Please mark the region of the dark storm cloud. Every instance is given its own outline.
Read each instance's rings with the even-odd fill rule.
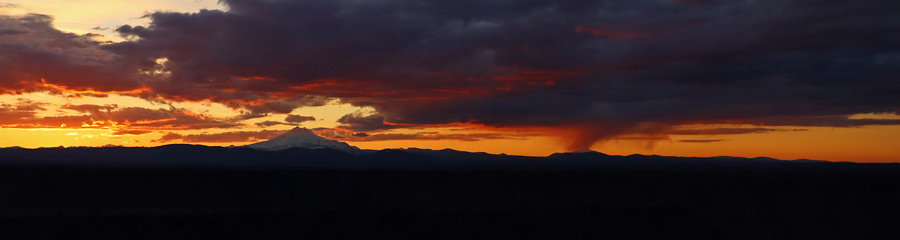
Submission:
[[[125,89],[135,89],[139,86],[134,66],[125,64],[129,61],[121,61],[112,53],[99,49],[100,42],[94,40],[95,34],[80,35],[59,31],[52,26],[53,16],[38,14],[28,14],[19,16],[0,15],[0,91],[8,93],[27,91],[47,90],[48,84],[65,87],[72,90],[115,91]]]
[[[385,130],[389,129],[398,128],[399,126],[385,124],[384,117],[376,113],[367,114],[363,112],[355,112],[343,116],[339,118],[337,122],[341,123],[340,128],[353,131],[372,131]]]
[[[340,118],[341,128],[362,132],[435,124],[473,123],[496,127],[537,127],[552,129],[568,137],[568,148],[582,151],[596,142],[631,134],[664,135],[679,124],[736,123],[770,126],[820,126],[843,127],[900,124],[896,120],[848,119],[852,114],[878,112],[896,113],[900,108],[900,66],[900,1],[783,0],[773,1],[710,0],[706,1],[475,1],[349,1],[223,0],[229,11],[204,10],[194,13],[155,12],[148,15],[149,26],[120,26],[115,32],[132,40],[98,47],[107,55],[86,60],[77,52],[98,49],[82,36],[66,35],[49,28],[49,19],[35,15],[12,24],[32,38],[39,32],[54,35],[34,46],[6,40],[2,43],[19,45],[1,50],[42,64],[22,66],[23,62],[0,58],[17,67],[0,67],[0,77],[7,79],[30,79],[46,64],[63,66],[70,75],[106,77],[64,79],[48,75],[47,82],[75,88],[93,85],[98,89],[131,90],[146,87],[138,96],[168,100],[209,100],[247,109],[254,113],[287,113],[298,106],[317,106],[336,98],[347,103],[375,108],[375,114],[351,114]],[[0,87],[14,92],[17,81],[4,81]],[[133,74],[157,71],[165,74]]]
[[[0,35],[9,35],[24,34],[29,32],[25,30],[13,29],[0,29]]]
[[[356,137],[365,138],[363,137],[368,137],[369,135],[369,134],[361,132],[357,133],[352,134],[352,136]]]
[[[308,121],[315,121],[316,119],[315,117],[311,116],[307,116],[295,115],[289,114],[285,119],[284,121],[290,123],[300,123]]]
[[[254,123],[254,125],[261,127],[269,127],[273,126],[286,124],[286,123],[275,121],[262,121],[264,122]]]
[[[805,126],[828,127],[857,127],[875,125],[900,125],[900,119],[852,119],[845,116],[818,116],[796,117],[789,117],[771,118],[753,121],[756,123],[771,126]]]
[[[166,56],[137,56],[122,53],[128,50],[128,43],[106,45],[94,39],[101,35],[92,33],[81,35],[63,32],[53,28],[53,16],[39,14],[15,15],[0,15],[0,93],[11,94],[40,91],[76,97],[85,96],[105,97],[112,93],[140,97],[153,101],[192,101],[211,100],[235,108],[244,108],[255,114],[276,113],[288,113],[295,108],[303,106],[321,106],[333,100],[327,97],[279,92],[283,85],[264,84],[258,83],[265,80],[246,80],[230,77],[224,81],[235,83],[226,84],[205,79],[198,82],[180,82],[175,80],[183,71],[174,71],[171,75],[163,63]],[[119,28],[120,32],[127,30],[136,31],[144,27]],[[247,86],[236,91],[241,82]]]
[[[310,121],[316,121],[315,117],[311,116],[305,116],[288,114],[284,121],[285,122],[273,121],[266,121],[255,123],[253,124],[262,128],[280,125],[296,126],[303,122]]]

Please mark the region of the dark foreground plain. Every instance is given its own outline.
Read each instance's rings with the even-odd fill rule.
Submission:
[[[666,168],[613,164],[579,168],[506,170],[493,168],[477,169],[354,169],[260,166],[246,167],[174,166],[162,167],[120,166],[89,164],[28,164],[8,160],[0,169],[0,239],[427,239],[893,239],[900,235],[900,174],[893,165],[805,165],[786,167],[770,162],[762,165],[775,167],[711,167],[691,161],[691,166]]]

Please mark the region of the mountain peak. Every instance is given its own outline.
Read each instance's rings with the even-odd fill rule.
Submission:
[[[327,148],[339,150],[351,153],[356,153],[360,151],[360,149],[343,142],[323,138],[315,134],[311,129],[296,127],[283,134],[269,140],[248,145],[246,146],[248,147],[261,150],[274,151],[297,147],[316,149]]]
[[[313,136],[317,136],[313,131],[307,128],[294,127],[294,128],[287,132],[275,138],[290,138],[295,137],[312,135]]]

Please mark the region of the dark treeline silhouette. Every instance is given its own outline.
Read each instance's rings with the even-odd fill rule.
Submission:
[[[199,239],[229,238],[246,239],[883,239],[897,236],[896,226],[900,226],[900,174],[897,164],[868,164],[735,158],[682,158],[651,156],[608,156],[597,152],[557,154],[543,158],[496,155],[445,150],[385,150],[356,155],[328,149],[292,149],[270,152],[241,148],[174,145],[152,148],[0,149],[0,236],[4,239]]]

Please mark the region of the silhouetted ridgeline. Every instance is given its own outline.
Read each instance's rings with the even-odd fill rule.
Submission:
[[[147,148],[0,149],[0,239],[436,239],[896,239],[900,222],[900,169],[896,164],[865,164],[775,160],[763,158],[678,158],[654,156],[608,156],[597,152],[556,154],[543,158],[418,149],[371,151],[356,155],[329,149],[291,149],[269,152],[243,148],[228,148],[181,145]]]
[[[736,171],[759,170],[788,171],[819,170],[849,171],[854,170],[889,171],[900,170],[900,163],[868,164],[806,160],[787,161],[768,158],[713,157],[709,158],[691,157],[670,157],[651,155],[612,156],[597,152],[558,153],[545,157],[532,157],[475,153],[453,150],[402,149],[366,150],[355,154],[328,148],[315,149],[293,148],[277,151],[265,151],[242,147],[231,148],[176,144],[147,148],[109,147],[101,148],[50,148],[32,149],[10,148],[0,149],[0,164],[11,166],[96,167],[167,168],[227,168],[231,167],[246,168],[276,168],[389,169],[472,170],[611,170],[732,170]]]

